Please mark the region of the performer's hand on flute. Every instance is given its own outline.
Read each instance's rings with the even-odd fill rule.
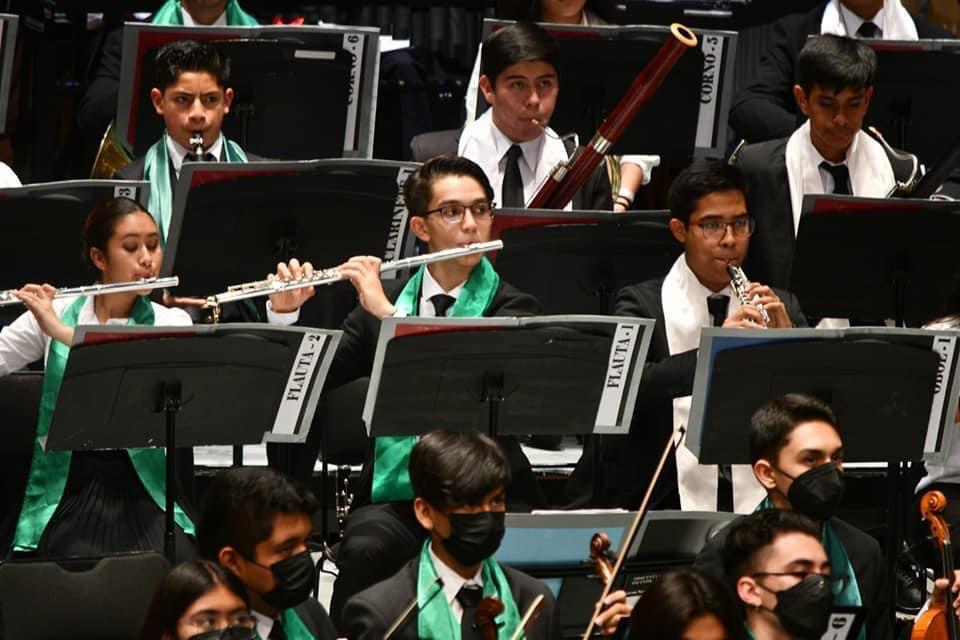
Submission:
[[[268,297],[272,310],[277,313],[288,313],[298,310],[307,300],[315,295],[315,288],[311,286],[291,290],[273,294]],[[267,275],[267,279],[271,281],[278,279],[282,281],[312,277],[314,270],[310,262],[301,263],[294,257],[287,263],[278,263],[276,273]]]
[[[358,294],[360,305],[375,317],[382,319],[393,315],[396,311],[395,307],[386,296],[381,281],[381,259],[374,256],[356,256],[336,268],[338,271],[352,283]]]

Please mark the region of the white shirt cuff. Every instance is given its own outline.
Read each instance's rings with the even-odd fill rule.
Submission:
[[[621,164],[625,163],[637,165],[641,167],[643,174],[641,185],[645,185],[650,182],[653,168],[659,166],[662,158],[658,155],[633,155],[623,154],[620,159]]]
[[[287,326],[295,324],[299,319],[299,308],[296,309],[290,312],[277,312],[272,309],[272,305],[270,300],[267,300],[266,304],[267,318],[268,323],[274,325]]]

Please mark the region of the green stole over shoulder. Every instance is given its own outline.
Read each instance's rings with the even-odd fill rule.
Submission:
[[[168,0],[154,15],[151,20],[152,24],[184,26],[180,0]],[[228,0],[225,9],[227,26],[259,26],[257,20],[241,9],[237,0]]]
[[[422,640],[461,640],[461,625],[454,618],[445,597],[429,552],[431,540],[427,539],[422,547],[419,560],[417,592],[418,604],[418,637]],[[484,560],[481,570],[483,585],[483,597],[495,596],[504,604],[504,611],[493,619],[497,627],[498,639],[509,640],[520,625],[520,614],[504,572],[496,561],[491,557]],[[520,638],[527,637],[521,633]]]
[[[393,437],[376,437],[375,442],[375,451],[371,498],[373,503],[391,501],[412,500],[414,496],[408,468],[410,454],[416,442],[416,436],[397,436]],[[500,286],[500,278],[488,259],[484,256],[473,270],[449,313],[449,317],[481,317],[491,304]],[[419,312],[419,303],[425,266],[421,266],[403,288],[395,304],[398,313],[406,316],[415,315]]]
[[[45,451],[42,445],[46,438],[55,408],[70,348],[57,340],[51,340],[45,367],[36,433],[28,482],[14,538],[14,551],[31,551],[35,550],[47,525],[60,503],[68,476],[72,455],[70,451]],[[165,505],[165,455],[163,449],[130,449],[128,453],[138,476],[150,496],[162,511]],[[142,325],[154,325],[154,311],[148,298],[141,296],[135,300],[128,323]],[[80,297],[66,308],[61,319],[65,326],[75,327],[81,309],[86,301],[86,297]],[[194,535],[194,525],[178,505],[175,511],[175,521],[187,534]]]
[[[170,169],[167,145],[167,134],[165,134],[149,148],[145,157],[143,179],[150,182],[150,194],[148,207],[158,226],[161,236],[161,242],[165,245],[169,229],[172,212],[173,190],[170,180]],[[246,155],[240,146],[224,137],[223,140],[226,162],[244,163],[248,161]]]
[[[847,575],[848,579],[843,591],[834,596],[834,605],[846,607],[862,607],[863,605],[857,578],[846,551],[842,543],[833,531],[829,521],[823,521],[822,526],[822,535],[821,542],[831,563],[832,571],[839,575]],[[776,508],[767,496],[754,511],[758,511]],[[866,640],[865,628],[861,627],[858,637],[859,640]]]

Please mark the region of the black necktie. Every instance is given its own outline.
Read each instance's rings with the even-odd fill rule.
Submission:
[[[446,317],[447,312],[457,299],[452,296],[445,294],[437,294],[429,298],[434,307],[436,317]]]
[[[200,161],[207,162],[213,162],[217,160],[215,156],[208,151],[202,154],[199,158],[194,152],[189,152],[185,155],[184,160],[186,162],[196,162]]]
[[[820,167],[829,173],[834,178],[834,186],[833,193],[837,195],[850,195],[849,182],[849,172],[848,167],[844,164],[834,165],[824,161],[820,163]]]
[[[523,154],[520,145],[513,144],[507,152],[506,156],[507,160],[505,170],[502,186],[502,197],[503,201],[502,206],[516,208],[522,208],[525,204],[522,179],[520,174],[519,161]]]
[[[870,21],[866,21],[861,24],[856,33],[857,37],[864,38],[875,39],[880,38],[881,30],[877,25]]]
[[[461,635],[463,640],[480,639],[482,636],[477,628],[476,621],[476,612],[477,606],[482,598],[482,588],[474,584],[464,584],[456,596],[457,601],[459,602],[463,610],[463,615],[461,621]]]
[[[287,640],[287,637],[281,622],[278,618],[274,623],[267,640]]]
[[[718,481],[717,510],[732,512],[733,506],[732,471],[730,465],[718,465]],[[708,310],[711,316],[714,327],[721,327],[726,319],[730,299],[728,295],[718,294],[709,296],[707,300]]]
[[[707,305],[714,327],[721,327],[726,319],[729,303],[729,295],[717,294],[719,295],[712,295],[707,298]]]

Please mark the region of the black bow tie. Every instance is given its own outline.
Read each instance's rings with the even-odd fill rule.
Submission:
[[[193,152],[189,152],[185,155],[184,160],[186,162],[196,162],[200,161],[205,162],[214,162],[218,159],[211,153],[208,151],[199,156]]]

